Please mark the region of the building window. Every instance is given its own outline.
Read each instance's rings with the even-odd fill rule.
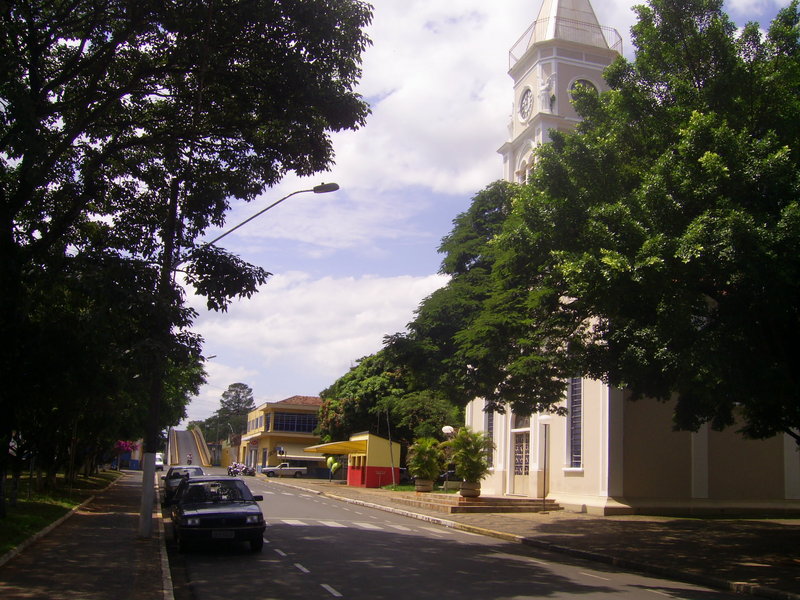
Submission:
[[[530,441],[530,432],[514,433],[514,475],[529,475]]]
[[[318,420],[316,414],[276,413],[275,413],[274,420],[273,431],[312,433],[317,427]]]
[[[271,415],[270,414],[266,414],[264,417],[265,421],[264,420],[265,427],[265,431],[269,431],[270,429],[270,419]]]
[[[495,415],[494,410],[489,410],[486,414],[485,430],[490,440],[494,441],[494,417]],[[487,454],[487,462],[490,468],[494,466],[493,462],[494,452],[495,451],[491,450]]]
[[[514,430],[514,475],[529,475],[530,469],[530,416],[514,415],[512,430]]]
[[[568,381],[567,399],[568,417],[568,442],[569,446],[568,450],[569,464],[570,468],[582,468],[582,378],[570,378]]]

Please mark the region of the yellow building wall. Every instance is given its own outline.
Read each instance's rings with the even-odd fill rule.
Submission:
[[[687,432],[677,432],[672,429],[673,402],[662,403],[651,399],[644,399],[633,402],[626,399],[624,406],[624,441],[623,494],[626,499],[641,498],[690,498],[692,465],[691,434]]]
[[[722,500],[764,500],[784,497],[783,473],[784,459],[784,447],[782,435],[766,440],[746,440],[735,432],[736,425],[721,432],[710,431],[708,436],[709,472],[708,477],[710,498]]]
[[[400,444],[396,442],[391,442],[391,447],[389,441],[373,435],[367,435],[367,445],[366,466],[370,467],[374,466],[379,467],[393,466],[400,467]],[[353,436],[350,440],[356,440],[360,436]]]

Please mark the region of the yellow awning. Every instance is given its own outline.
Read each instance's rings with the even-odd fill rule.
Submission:
[[[366,453],[367,445],[367,440],[358,440],[356,441],[345,441],[326,443],[304,448],[304,452],[331,454],[335,455],[346,454]]]

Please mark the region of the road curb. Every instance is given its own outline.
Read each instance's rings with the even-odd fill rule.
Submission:
[[[746,595],[768,598],[772,600],[800,600],[800,595],[746,582],[736,582],[705,575],[688,573],[670,568],[563,546],[535,538],[508,533],[423,514],[375,503],[342,496],[324,491],[307,488],[297,484],[278,481],[271,477],[271,482],[302,490],[306,492],[357,505],[373,508],[467,532],[474,533],[547,550],[574,557],[659,576],[678,581]]]
[[[155,485],[156,495],[153,511],[153,518],[157,520],[158,528],[160,557],[160,561],[162,577],[162,591],[164,600],[174,600],[174,588],[171,576],[171,571],[166,544],[166,535],[163,515],[160,506],[160,484],[157,478]]]

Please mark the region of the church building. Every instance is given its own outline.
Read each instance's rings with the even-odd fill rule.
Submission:
[[[544,414],[526,416],[485,412],[482,399],[473,400],[466,409],[466,425],[490,433],[496,446],[491,456],[492,473],[482,482],[482,495],[554,498],[565,509],[596,514],[651,513],[712,513],[742,511],[800,512],[800,453],[793,439],[787,435],[764,440],[744,440],[732,427],[722,432],[713,431],[706,425],[696,432],[677,432],[672,430],[672,404],[645,399],[634,402],[627,400],[627,392],[590,379],[570,378],[564,404],[569,411],[566,417]],[[498,149],[503,158],[503,179],[524,183],[531,166],[535,147],[550,140],[551,130],[571,130],[579,119],[570,102],[571,93],[577,85],[607,91],[602,72],[622,51],[622,38],[614,28],[600,26],[589,0],[543,0],[538,16],[509,52],[509,73],[513,81],[514,106],[507,141]]]

